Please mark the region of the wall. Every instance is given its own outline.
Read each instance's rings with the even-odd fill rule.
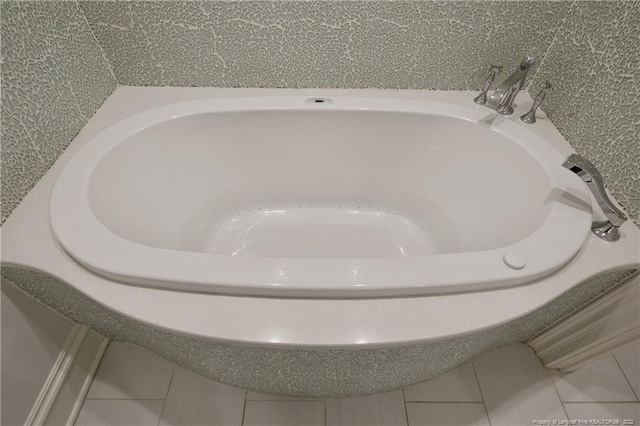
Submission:
[[[29,296],[9,281],[1,279],[1,386],[3,390],[1,397],[2,412],[0,421],[2,425],[20,425],[24,424],[56,360],[65,344],[74,323],[60,314]]]
[[[640,224],[640,1],[603,2],[599,1],[577,1],[573,5],[561,30],[536,74],[529,91],[533,96],[545,80],[549,80],[554,86],[543,107],[553,122],[577,152],[592,160],[600,169],[608,188],[635,222]]]
[[[75,1],[2,1],[0,19],[2,43],[0,52],[2,65],[0,134],[2,141],[1,224],[5,220],[22,199],[45,173],[117,85],[102,51],[88,25],[85,17]]]
[[[307,87],[464,89],[478,87],[485,73],[484,66],[490,62],[514,66],[525,52],[543,57],[569,7],[570,2],[450,1],[247,1],[243,2],[189,1],[79,2],[122,85],[250,87]]]
[[[599,166],[612,193],[640,225],[640,146],[638,142],[640,105],[638,72],[640,56],[639,2],[561,1],[383,1],[334,2],[319,1],[181,2],[129,2],[117,5],[111,2],[80,1],[81,5],[121,84],[145,85],[245,87],[316,87],[446,89],[474,89],[481,84],[487,63],[503,64],[507,73],[525,52],[537,56],[541,64],[529,89],[533,96],[544,80],[552,81],[555,88],[544,105],[552,120],[577,150]]]
[[[533,95],[546,79],[555,85],[543,108],[576,150],[598,164],[612,192],[635,221],[640,224],[640,145],[636,136],[640,131],[640,79],[640,1],[631,1],[397,1],[207,1],[92,1],[2,2],[2,222],[54,161],[116,86],[116,82],[128,85],[208,86],[231,87],[307,87],[473,89],[481,85],[487,62],[502,64],[509,70],[526,51],[543,60],[528,91]],[[116,74],[114,79],[102,49]]]

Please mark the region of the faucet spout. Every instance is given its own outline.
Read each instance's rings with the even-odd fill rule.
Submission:
[[[494,109],[499,113],[505,115],[513,114],[513,103],[518,92],[521,90],[529,70],[536,60],[531,56],[526,56],[522,61],[517,69],[505,80],[499,85],[486,104],[490,108]]]
[[[595,222],[592,225],[592,232],[602,239],[612,242],[616,241],[620,238],[619,227],[627,220],[627,216],[619,209],[615,205],[607,195],[604,184],[603,177],[592,163],[583,157],[576,154],[571,154],[562,165],[563,166],[576,174],[586,183],[608,220]]]

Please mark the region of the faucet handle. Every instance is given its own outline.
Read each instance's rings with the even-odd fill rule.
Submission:
[[[485,82],[485,85],[481,93],[475,98],[474,97],[474,102],[478,104],[483,105],[487,102],[487,94],[497,74],[501,71],[503,67],[491,64],[490,65],[489,74]]]
[[[533,104],[530,110],[525,114],[520,117],[522,121],[528,124],[532,124],[536,122],[536,117],[535,115],[537,110],[545,98],[548,91],[553,86],[547,80],[539,92],[536,96]]]
[[[594,234],[607,241],[616,241],[620,238],[618,228],[627,220],[627,216],[619,209],[613,203],[606,193],[603,178],[595,166],[589,161],[577,154],[571,154],[562,165],[564,167],[575,173],[586,183],[608,220],[595,222],[592,225],[591,229]]]

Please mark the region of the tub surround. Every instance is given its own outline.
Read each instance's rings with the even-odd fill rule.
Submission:
[[[484,77],[483,64],[494,63],[510,64],[525,52],[543,58],[569,8],[570,2],[540,1],[511,2],[507,1],[382,1],[261,1],[225,2],[219,1],[115,2],[80,1],[80,5],[105,52],[120,84],[139,86],[290,87],[421,89],[456,90],[480,88]]]
[[[25,200],[3,227],[3,274],[29,292],[75,320],[86,324],[110,337],[142,345],[189,369],[218,381],[260,391],[285,395],[331,397],[378,392],[428,379],[445,371],[488,349],[505,343],[525,340],[638,269],[638,230],[630,221],[622,225],[622,240],[609,244],[590,234],[584,247],[566,267],[540,282],[509,288],[463,294],[402,298],[348,299],[289,299],[227,296],[146,288],[111,281],[91,273],[72,260],[55,241],[49,223],[49,194],[64,164],[80,147],[105,128],[134,114],[156,106],[180,101],[214,97],[276,95],[332,96],[353,95],[353,91],[331,90],[310,90],[151,88],[119,87]],[[469,105],[475,92],[358,91],[358,96],[384,96],[418,99],[426,98]],[[565,156],[572,150],[542,113],[534,130]],[[519,114],[530,107],[532,99],[522,92],[517,100],[516,112],[509,119],[519,124]],[[594,216],[601,219],[602,213],[595,208]]]
[[[542,106],[554,124],[576,151],[592,161],[600,170],[611,193],[622,205],[630,219],[640,226],[640,123],[638,117],[640,110],[640,1],[575,1],[563,25],[528,89],[530,94],[535,95],[543,83],[548,80],[554,85]]]
[[[347,396],[383,392],[423,381],[441,374],[490,349],[514,342],[525,341],[573,310],[575,306],[582,306],[592,298],[629,278],[633,272],[629,270],[606,273],[581,283],[550,303],[516,320],[480,331],[455,337],[408,345],[374,348],[361,345],[345,349],[333,348],[292,348],[272,342],[269,347],[215,342],[198,336],[176,333],[129,318],[103,306],[62,281],[36,272],[12,268],[3,268],[4,274],[19,281],[22,287],[76,320],[88,324],[102,333],[116,339],[135,343],[154,351],[176,364],[216,381],[261,392],[297,397],[337,398]],[[217,320],[230,324],[246,317],[246,312],[236,312],[232,321],[225,317]],[[252,317],[252,323],[246,325],[256,327],[255,322],[262,324],[267,317]],[[353,321],[347,324],[332,324],[337,330],[355,325]],[[300,317],[290,320],[307,323],[304,313],[300,312]],[[422,323],[413,323],[406,326],[417,328],[424,327]],[[275,316],[280,312],[268,312]]]
[[[3,1],[1,5],[2,67],[1,91],[2,179],[2,223],[30,190],[55,162],[59,156],[117,86],[116,80],[82,12],[75,1],[43,1],[37,2],[15,1]]]

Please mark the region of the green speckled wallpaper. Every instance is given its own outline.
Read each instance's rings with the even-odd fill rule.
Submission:
[[[553,1],[463,0],[237,1],[124,1],[83,0],[79,1],[2,1],[2,222],[51,165],[117,84],[167,86],[476,89],[481,85],[488,62],[503,64],[508,69],[514,67],[524,53],[536,55],[542,64],[532,74],[531,94],[546,79],[555,85],[543,108],[577,151],[594,161],[601,169],[611,191],[640,225],[640,182],[639,119],[640,1]]]
[[[548,80],[554,84],[554,88],[547,98],[543,107],[555,125],[579,153],[592,160],[599,168],[605,179],[608,188],[634,221],[640,226],[640,1],[577,1],[573,5],[556,39],[536,74],[529,91],[533,95],[544,81]]]
[[[0,20],[2,41],[1,46],[1,129],[2,147],[1,151],[2,181],[1,187],[2,223],[28,192],[46,172],[117,85],[102,51],[76,1],[2,1]]]
[[[153,1],[109,2],[92,0],[80,2],[98,39],[105,50],[119,82],[124,85],[254,87],[287,87],[462,89],[479,87],[486,72],[483,66],[491,61],[515,67],[523,53],[544,56],[571,2],[527,1],[279,1]]]

